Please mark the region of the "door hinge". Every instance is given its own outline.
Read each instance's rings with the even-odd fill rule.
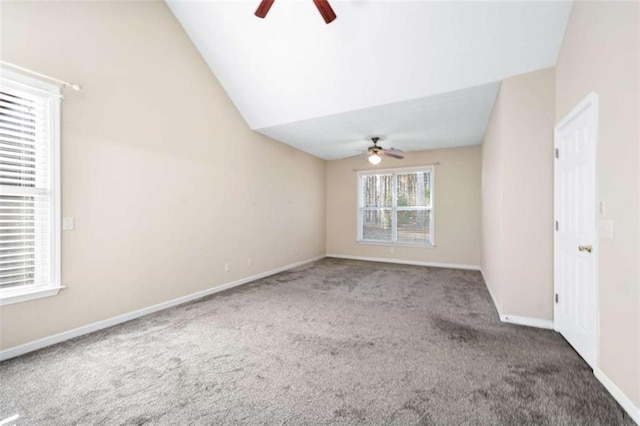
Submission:
[[[557,147],[555,150],[555,158],[559,158],[559,150]]]
[[[559,296],[556,292],[555,297],[555,303],[558,303],[559,301]]]
[[[558,221],[555,221],[555,230],[558,231],[559,229],[559,225]]]

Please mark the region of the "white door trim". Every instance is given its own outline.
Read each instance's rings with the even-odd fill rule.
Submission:
[[[595,202],[593,208],[595,212],[596,222],[595,237],[592,242],[594,261],[593,267],[595,291],[595,328],[594,343],[595,351],[593,365],[590,366],[595,370],[599,367],[599,358],[600,322],[599,314],[600,310],[599,275],[599,251],[598,218],[597,203],[599,199],[598,188],[597,150],[599,135],[599,96],[596,92],[591,92],[566,115],[561,121],[557,123],[554,129],[554,150],[558,148],[556,144],[557,140],[558,129],[562,128],[574,119],[587,108],[592,107],[595,116],[594,121],[594,129],[593,184],[595,192],[594,196]],[[559,198],[555,179],[558,175],[558,162],[554,160],[554,298],[558,290],[557,268],[558,258],[558,242],[557,233],[555,230],[555,222],[558,216],[558,202]],[[554,308],[554,330],[559,332],[557,314],[559,306],[554,299],[553,304]]]

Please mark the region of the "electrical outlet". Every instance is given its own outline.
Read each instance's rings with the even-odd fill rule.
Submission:
[[[600,220],[598,226],[599,234],[600,238],[612,240],[614,237],[614,230],[613,221],[609,220]]]
[[[395,253],[395,249],[394,247],[390,247],[389,251],[390,251],[391,254],[394,254]]]
[[[251,266],[252,264],[252,260],[253,259],[249,258],[247,260],[247,266]]]
[[[224,268],[226,272],[229,272],[230,270],[230,265],[229,263],[225,263]]]
[[[62,230],[66,230],[64,231],[70,230],[74,230],[75,226],[75,224],[74,217],[63,217],[62,224]]]

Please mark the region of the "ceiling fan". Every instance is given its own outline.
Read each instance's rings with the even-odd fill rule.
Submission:
[[[331,22],[336,19],[336,15],[332,8],[328,2],[328,0],[313,0],[313,1],[326,23],[327,25]],[[275,0],[262,0],[255,13],[256,16],[260,18],[265,18]]]
[[[381,155],[393,158],[400,159],[404,159],[404,155],[399,154],[403,152],[402,150],[393,148],[388,149],[384,149],[378,146],[377,143],[380,139],[379,137],[372,137],[373,146],[369,147],[367,151],[368,161],[372,164],[376,165],[380,163],[382,159]]]

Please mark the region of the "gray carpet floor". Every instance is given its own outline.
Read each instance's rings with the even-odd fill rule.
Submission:
[[[32,353],[0,364],[0,420],[19,412],[18,425],[90,425],[327,424],[516,425],[531,424],[574,425],[630,425],[634,424],[593,376],[589,368],[556,332],[500,323],[479,272],[325,259],[203,299]]]

